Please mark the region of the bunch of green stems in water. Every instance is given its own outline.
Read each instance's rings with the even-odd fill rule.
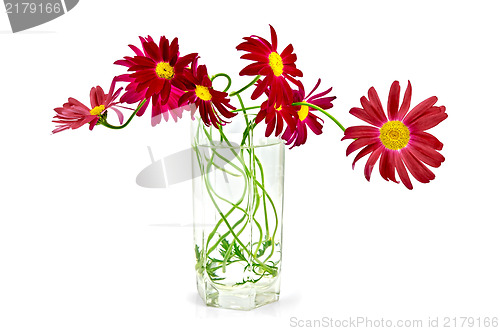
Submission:
[[[218,131],[220,138],[220,142],[214,142],[213,138],[212,129],[207,129],[200,121],[193,147],[202,176],[202,180],[211,201],[220,218],[206,238],[202,249],[196,245],[197,270],[202,273],[205,269],[208,277],[216,283],[225,279],[224,274],[228,266],[234,263],[243,263],[248,276],[234,285],[257,281],[266,276],[276,277],[281,256],[279,245],[275,240],[279,229],[279,217],[275,204],[265,188],[264,168],[260,160],[255,154],[255,150],[252,146],[254,120],[250,120],[244,110],[245,118],[247,125],[242,138],[241,145],[247,145],[251,148],[242,148],[232,145],[220,127]],[[208,174],[215,169],[224,173],[229,176],[242,177],[244,181],[244,187],[240,198],[233,202],[220,195],[213,187]],[[259,234],[257,242],[243,243],[240,237],[244,230],[253,223]],[[207,147],[211,152],[209,156],[202,154],[198,145],[201,130],[209,142]],[[234,157],[231,161],[219,152],[220,144],[229,149]],[[236,211],[241,212],[242,216],[232,225],[229,220],[230,216]],[[224,202],[230,206],[229,210],[223,211],[217,200]],[[215,162],[214,157],[221,161],[230,168],[222,167]],[[262,208],[264,220],[259,220],[256,215]],[[268,216],[268,209],[272,209],[272,220]],[[228,228],[224,231],[220,231],[223,224]]]

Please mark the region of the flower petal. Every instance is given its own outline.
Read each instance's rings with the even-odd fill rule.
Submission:
[[[436,137],[429,133],[425,132],[415,132],[411,134],[411,141],[413,141],[421,143],[430,147],[437,150],[442,150],[443,146],[443,143],[439,141]]]
[[[412,87],[410,81],[408,81],[408,83],[403,99],[401,106],[397,114],[396,119],[400,121],[404,118],[408,111],[410,106],[412,91]]]
[[[399,106],[400,86],[398,81],[394,81],[391,86],[389,93],[387,108],[389,121],[392,121],[396,119],[397,114]]]
[[[409,171],[413,176],[414,178],[423,183],[427,183],[434,179],[435,175],[412,154],[410,150],[406,148],[401,150],[402,157],[405,164]]]
[[[410,146],[412,152],[416,158],[429,165],[436,168],[440,166],[445,160],[444,156],[431,147],[420,142],[412,141]]]
[[[382,126],[380,122],[375,118],[366,112],[365,110],[361,108],[353,107],[349,112],[349,113],[358,118],[366,122],[375,126],[381,127]]]
[[[411,126],[412,130],[415,130],[422,131],[430,129],[437,125],[443,121],[448,117],[448,114],[444,113],[439,113],[432,115],[422,116],[415,121]]]
[[[90,91],[90,101],[91,107],[92,109],[98,106],[99,106],[97,96],[97,91],[95,87],[92,87]]]
[[[379,147],[380,147],[380,144],[374,143],[369,145],[368,145],[361,150],[356,156],[352,164],[352,168],[354,169],[356,162],[362,158],[363,157],[372,152]]]
[[[344,132],[344,136],[341,140],[349,139],[366,138],[370,138],[379,137],[380,135],[380,131],[378,128],[370,126],[351,126],[353,127],[348,127]]]
[[[407,114],[403,120],[404,124],[410,124],[416,119],[421,116],[424,112],[428,111],[437,101],[437,97],[433,96],[432,96],[421,102],[416,106]]]
[[[371,174],[375,164],[379,158],[384,148],[385,147],[380,146],[376,149],[375,149],[368,159],[364,169],[364,174],[367,181],[370,181]]]
[[[378,143],[380,140],[377,138],[360,138],[355,140],[348,146],[348,147],[346,151],[346,156],[347,156],[356,150],[367,145]]]
[[[383,121],[385,120],[380,116],[375,108],[369,100],[364,96],[360,98],[360,100],[361,104],[366,113],[371,117],[376,124],[374,125],[380,127],[385,123],[387,122],[387,120]]]
[[[396,169],[399,176],[399,177],[403,183],[408,189],[412,190],[413,188],[412,184],[405,167],[401,158],[401,154],[399,152],[394,158]]]
[[[271,47],[273,51],[277,50],[277,35],[275,29],[270,24],[271,36]]]
[[[384,123],[387,122],[387,118],[385,114],[377,92],[376,92],[375,88],[371,87],[368,92],[368,96],[370,100],[370,102],[374,109],[377,117],[378,118]]]
[[[396,152],[385,148],[382,153],[379,165],[379,170],[382,177],[386,180],[390,180],[396,183],[400,182],[396,180],[395,173],[395,154]]]

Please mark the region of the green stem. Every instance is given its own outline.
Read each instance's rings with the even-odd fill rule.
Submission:
[[[248,146],[252,144],[253,134],[253,128],[250,124],[248,119],[247,108],[245,108],[243,101],[240,95],[239,94],[235,95],[237,96],[239,102],[244,115],[246,124],[246,128],[243,134],[243,138],[241,144],[242,145],[243,145],[246,139],[246,137],[251,133]],[[241,150],[241,155],[243,155],[243,150]]]
[[[232,251],[235,244],[235,240],[233,238],[233,240],[226,252],[226,253],[222,262],[222,272],[225,273],[226,271],[226,266],[228,261],[231,256]],[[230,202],[222,197],[216,193],[212,186],[208,177],[205,178],[205,179],[208,190],[211,190],[214,194],[217,197],[222,200],[230,203]],[[208,160],[207,171],[205,172],[209,173],[210,171],[211,165],[216,165],[213,161],[215,154],[214,152],[211,157],[209,161]],[[246,215],[244,215],[234,226],[233,230],[236,228],[239,223],[246,219]],[[247,223],[248,223],[248,219],[247,222],[243,225],[242,229],[238,232],[238,236],[242,233],[245,228]],[[231,203],[233,207],[237,206]],[[217,242],[219,242],[223,239],[219,239],[219,241]]]
[[[231,226],[226,216],[236,209],[241,202],[239,202],[231,208],[230,212],[225,215],[221,210],[216,201],[213,193],[215,193],[206,177],[205,182],[208,188],[207,192],[214,206],[217,210],[222,220],[226,225],[230,233],[233,237],[233,242],[236,241],[248,255],[251,258],[264,270],[274,276],[276,271],[270,268],[264,263],[261,262],[252,251],[252,246],[249,251],[239,238],[239,234],[241,234],[241,229],[237,234],[235,231],[236,224]],[[231,165],[241,171],[249,177],[247,178],[252,178],[261,189],[268,199],[271,199],[263,186],[259,183],[257,181],[255,177],[246,166],[245,163],[235,151],[231,149],[232,152],[241,163],[243,166],[243,170],[228,161]],[[229,143],[227,138],[220,128],[221,139]],[[227,257],[224,257],[223,270],[227,264]],[[270,201],[277,218],[275,207],[271,200]],[[211,135],[204,129],[206,134],[211,140]],[[217,244],[211,247],[212,251],[217,245]],[[246,213],[249,217],[253,217],[255,215],[249,215]],[[213,234],[216,230],[215,228],[211,234]],[[216,226],[216,228],[219,226],[220,222]],[[262,227],[258,226],[259,230]],[[275,228],[274,235],[276,232]]]
[[[205,161],[210,162],[212,162],[213,166],[218,170],[234,177],[240,177],[243,176],[229,171],[225,169],[225,168],[218,165],[209,160],[208,157],[205,157]]]
[[[142,107],[147,100],[148,99],[143,99],[136,109],[129,118],[124,124],[120,126],[115,126],[110,124],[105,120],[107,119],[102,118],[102,121],[99,123],[106,127],[108,128],[117,130],[118,129],[122,129],[126,127],[132,120],[137,113]]]
[[[208,178],[209,177],[205,178],[205,182],[207,189],[212,191],[216,197],[223,201],[232,205],[233,206],[227,214],[226,212],[226,218],[236,209],[240,209],[244,214],[242,218],[234,224],[234,229],[242,222],[244,221],[247,215],[246,211],[238,205],[241,204],[246,194],[247,188],[247,184],[245,179],[245,185],[244,192],[242,196],[239,201],[235,204],[217,194],[213,188]],[[220,236],[216,243],[209,249],[207,251],[207,255],[213,251],[220,243],[223,239],[229,235],[229,232],[226,232],[224,235]],[[221,219],[209,235],[207,239],[207,249],[208,245],[215,234],[218,228],[222,223],[222,219]],[[213,157],[219,153],[214,152],[212,156],[212,161],[208,163],[206,172],[209,173],[210,168],[213,163]]]
[[[227,92],[231,86],[232,82],[230,76],[224,73],[220,73],[215,75],[211,78],[211,81],[218,77],[225,77],[228,81],[228,83],[226,87],[223,91],[223,92]]]
[[[272,207],[275,217],[276,222],[276,226],[273,232],[272,239],[273,246],[271,254],[266,258],[266,261],[271,257],[274,252],[274,241],[277,230],[278,224],[279,223],[277,211],[271,197],[266,190],[263,184],[259,183],[256,177],[255,179],[255,174],[253,174],[253,182],[262,190],[263,194],[263,199],[267,197]],[[235,156],[242,164],[247,175],[252,176],[252,173],[249,171],[244,162],[238,154],[232,151]],[[221,129],[219,129],[220,133],[222,139],[229,143],[229,141]],[[260,162],[257,157],[257,163],[260,167],[261,172],[263,173],[263,169]],[[266,238],[268,238],[268,233]],[[267,218],[266,221],[267,224]],[[267,212],[266,215],[267,217]]]
[[[247,255],[255,260],[260,266],[260,267],[268,272],[272,275],[273,275],[277,274],[275,270],[273,270],[263,263],[248,250],[246,246],[241,241],[238,236],[234,231],[232,227],[226,218],[216,202],[215,199],[210,190],[207,191],[207,192],[213,204],[217,210],[217,211],[221,217],[231,233],[233,237],[243,249],[247,254]]]
[[[248,117],[248,116],[246,112],[246,108],[245,107],[242,99],[240,95],[238,94],[236,95],[242,108],[244,115],[247,128],[249,124]]]
[[[234,110],[230,110],[233,112],[245,112],[246,110],[259,109],[262,107],[260,106],[250,106],[252,107],[247,107]]]
[[[225,236],[229,235],[229,232],[224,236],[220,238],[215,245],[208,249],[210,241],[216,233],[218,228],[223,223],[222,217],[215,226],[211,233],[208,235],[206,244],[207,250],[207,255],[217,247],[220,242]],[[246,173],[241,169],[228,160],[218,153],[215,148],[212,148],[212,152],[225,162],[230,165],[234,167],[237,171],[241,172],[244,177]],[[238,202],[227,212],[226,217],[228,217],[243,201],[246,194],[247,187],[247,183],[245,179],[245,187],[242,196]],[[200,167],[200,170],[205,178],[205,172],[202,168],[201,157],[198,148],[195,149]],[[203,127],[204,132],[211,141],[213,136],[208,132],[204,126]],[[206,185],[209,189],[212,188],[209,181],[205,180]]]
[[[234,224],[233,231],[246,217],[250,217],[246,210],[238,206],[242,203],[242,202],[247,190],[247,182],[245,179],[245,186],[243,194],[239,201],[235,204],[217,194],[211,185],[208,178],[204,180],[208,189],[211,190],[216,197],[225,202],[232,205],[232,207],[226,214],[226,219],[236,208],[244,213],[243,217]],[[208,246],[216,232],[224,220],[221,218],[207,237],[207,255],[217,248],[221,241],[229,235],[230,231],[227,232],[219,236],[218,240],[209,249]],[[216,149],[212,149],[213,154],[212,157],[216,155],[222,160],[233,167],[245,176],[245,172],[240,168],[218,153]],[[262,242],[262,230],[255,217],[257,210],[255,210],[252,217],[260,232],[259,244],[258,245],[256,251],[257,252]],[[212,139],[212,135],[203,127],[204,132],[211,141]],[[198,160],[200,162],[199,150],[195,148]],[[242,232],[248,222],[246,222],[243,227],[238,233],[238,235]],[[209,168],[213,162],[209,162],[206,173],[209,169]],[[223,262],[227,263],[226,257]],[[259,200],[257,195],[257,205]],[[248,170],[245,166],[245,171],[249,171]],[[266,224],[267,222],[267,213],[266,215]],[[203,174],[205,171],[201,170]],[[225,137],[227,142],[227,138]]]
[[[213,188],[208,179],[208,189],[210,189],[217,198],[233,206],[233,207],[226,215],[227,218],[235,209],[237,209],[244,213],[243,217],[234,224],[233,229],[234,229],[249,216],[246,210],[240,207],[239,204],[241,204],[243,197],[239,200],[237,204],[231,202],[218,194]],[[256,254],[262,242],[262,229],[255,217],[259,204],[260,199],[258,195],[255,195],[256,205],[254,213],[252,216],[254,222],[257,226],[260,232],[259,243],[255,252],[254,255]],[[207,255],[211,253],[215,248],[217,248],[221,241],[231,233],[228,231],[220,236],[216,242],[207,251]],[[209,236],[207,240],[207,246],[215,233],[215,232],[222,222],[222,218]],[[214,150],[214,154],[220,158],[224,157],[215,151]],[[207,168],[207,173],[211,163],[212,164],[217,167],[212,161],[206,160],[210,162]],[[248,222],[246,222],[243,227],[238,233],[238,235],[242,232]],[[226,159],[225,163],[230,163],[230,161]],[[219,169],[226,172],[228,171],[224,169]],[[245,180],[245,187],[247,186],[247,182]],[[225,263],[229,264],[225,258]],[[244,196],[246,191],[246,187],[244,191]],[[199,153],[199,151],[196,152]],[[267,213],[266,216],[267,219]],[[234,245],[234,239],[233,242]]]
[[[245,141],[249,136],[250,132],[253,132],[253,130],[255,127],[256,126],[255,121],[253,118],[252,120],[246,128],[243,134],[243,139],[242,137],[241,145],[244,145]],[[251,146],[251,142],[250,140],[248,145]]]
[[[272,245],[271,252],[268,257],[264,260],[265,262],[269,259],[271,258],[274,253],[274,242],[276,233],[277,233],[279,222],[277,214],[276,208],[271,198],[267,192],[262,184],[257,181],[254,182],[260,187],[263,192],[268,198],[274,211],[275,216],[276,220],[276,223],[271,240]]]
[[[269,227],[267,214],[266,197],[266,196],[263,191],[263,205],[265,218],[266,236],[266,241],[269,237]],[[264,174],[263,167],[260,161],[256,156],[255,158],[257,163],[261,174],[261,177],[262,185],[264,185]],[[274,235],[273,237],[273,244],[274,242]]]
[[[342,131],[345,131],[345,129],[340,122],[336,119],[330,114],[320,107],[317,106],[306,102],[295,102],[291,104],[293,105],[291,106],[307,106],[317,110],[323,113],[324,114],[336,123]]]
[[[259,232],[259,240],[254,254],[252,245],[248,248],[240,241],[239,236],[243,230],[237,231],[236,228],[238,224],[231,225],[227,218],[236,209],[244,211],[240,206],[242,198],[236,204],[230,203],[232,207],[230,211],[224,214],[217,203],[216,198],[220,198],[212,187],[208,178],[204,175],[207,188],[207,192],[214,206],[217,210],[220,216],[220,220],[207,238],[207,255],[217,247],[221,240],[231,234],[233,238],[230,248],[232,249],[236,243],[245,251],[249,259],[253,259],[258,266],[270,274],[275,275],[276,271],[264,263],[256,256],[262,243],[262,227],[257,225]],[[231,149],[231,151],[238,161],[241,162],[242,169],[237,166],[225,158],[221,158],[240,172],[261,189],[264,195],[264,204],[266,198],[269,199],[277,219],[277,213],[273,202],[262,184],[260,184],[256,178],[255,165],[252,172],[246,165],[242,157],[235,150]],[[210,239],[212,239],[221,223],[225,223],[229,231],[220,237],[215,245],[209,246]],[[227,251],[221,262],[223,271],[225,271],[226,267],[229,263],[230,254]],[[236,223],[240,224],[246,216],[255,219],[255,210],[254,215],[250,215],[247,210],[241,220]],[[230,142],[220,128],[221,141]],[[211,141],[212,135],[203,127],[204,132]],[[196,148],[198,161],[201,164],[200,152]],[[277,231],[277,227],[273,234],[273,240]],[[215,149],[211,149],[213,153],[218,154]],[[210,161],[208,167],[211,167],[212,163]],[[245,228],[248,221],[242,226]],[[266,261],[272,256],[268,256],[265,261]],[[254,165],[256,161],[253,159]]]
[[[248,88],[255,84],[260,78],[262,76],[258,75],[251,81],[251,82],[242,88],[235,92],[231,92],[229,95],[230,97],[235,95],[239,94],[244,91]]]

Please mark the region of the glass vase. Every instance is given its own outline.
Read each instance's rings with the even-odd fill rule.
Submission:
[[[263,133],[255,133],[254,116],[245,114],[220,129],[205,126],[199,118],[193,121],[192,133],[193,200],[195,265],[198,293],[208,306],[233,309],[248,310],[279,300],[282,251],[282,225],[284,166],[284,145],[281,139],[272,137],[266,138]]]

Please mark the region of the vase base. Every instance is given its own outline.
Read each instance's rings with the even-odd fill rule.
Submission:
[[[240,310],[251,310],[279,300],[279,277],[276,277],[269,282],[260,284],[254,283],[248,283],[243,285],[233,286],[227,286],[209,283],[200,275],[197,276],[197,285],[199,294],[207,306],[229,309]]]

